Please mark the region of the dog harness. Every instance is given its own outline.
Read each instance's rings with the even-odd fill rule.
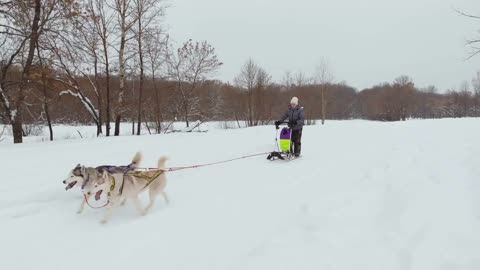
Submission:
[[[144,179],[148,182],[147,183],[142,189],[144,189],[150,185],[156,178],[165,172],[165,170],[155,170],[153,174],[150,176],[145,173],[146,172],[138,171],[128,172],[124,174],[123,180],[120,187],[119,192],[120,195],[122,195],[124,186],[125,178],[125,176],[131,176],[140,178]],[[115,188],[116,184],[115,177],[111,175],[110,176],[111,184],[108,192],[107,195],[108,200],[110,200],[110,198]]]
[[[116,172],[116,168],[118,168],[118,166],[108,166],[104,168],[104,170],[111,174]],[[126,173],[133,170],[134,168],[132,164],[130,164],[123,169],[123,173]],[[82,188],[83,190],[88,183],[90,179],[89,175],[88,173],[87,178],[82,185],[81,189]],[[80,175],[81,177],[85,177],[81,174]],[[123,182],[122,184],[122,191],[123,189]]]
[[[110,199],[111,195],[111,194],[115,188],[115,178],[112,176],[110,176],[111,180],[111,183],[109,192],[107,194],[107,198]],[[122,182],[122,186],[123,188],[123,184]]]
[[[165,170],[155,170],[153,174],[151,176],[147,175],[147,173],[142,171],[138,171],[128,172],[123,175],[127,176],[131,176],[144,179],[148,182],[147,183],[143,188],[144,189],[150,185],[156,178],[165,172]],[[121,189],[123,189],[123,182],[122,185]]]
[[[104,168],[108,173],[115,173],[117,168],[119,167],[117,166],[108,166]],[[133,164],[130,164],[124,168],[123,171],[125,173],[130,171],[134,169],[135,168],[131,165]]]

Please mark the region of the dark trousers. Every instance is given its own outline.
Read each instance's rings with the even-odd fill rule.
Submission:
[[[296,155],[300,155],[301,151],[301,145],[302,129],[298,130],[292,130],[292,135],[291,139],[292,143],[291,142],[291,147],[290,151],[294,153]]]

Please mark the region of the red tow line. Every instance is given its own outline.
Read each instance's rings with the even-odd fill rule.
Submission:
[[[165,169],[170,172],[181,170],[196,168],[213,165],[229,162],[236,160],[243,159],[251,157],[263,155],[270,154],[270,152],[264,152],[266,153],[261,153],[244,156],[227,160],[210,163],[196,165],[179,167],[172,167]],[[139,168],[137,169],[150,170],[155,170],[158,168]]]

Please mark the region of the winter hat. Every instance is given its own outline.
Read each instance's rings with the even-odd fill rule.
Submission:
[[[291,104],[294,103],[292,104],[297,104],[298,106],[298,98],[297,97],[293,97],[290,102]]]

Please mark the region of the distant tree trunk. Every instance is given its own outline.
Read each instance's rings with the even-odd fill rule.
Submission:
[[[53,132],[50,115],[49,112],[48,103],[47,92],[47,88],[45,82],[45,75],[43,74],[42,76],[44,81],[43,86],[43,91],[44,95],[43,102],[43,107],[47,120],[48,128],[49,126],[50,141],[53,141]]]
[[[118,103],[118,107],[116,111],[115,126],[114,136],[119,136],[120,132],[120,126],[122,114],[124,110],[125,104],[124,106],[125,72],[125,62],[124,58],[126,38],[125,37],[126,33],[122,31],[122,36],[119,55],[120,68],[119,75],[119,79],[120,87],[119,85]]]
[[[138,108],[138,112],[137,119],[138,117],[137,130],[137,134],[135,135],[140,135],[141,126],[142,120],[141,116],[142,114],[142,103],[143,85],[143,68],[141,68],[140,82],[139,89]]]
[[[154,89],[155,97],[155,101],[156,107],[155,105],[156,114],[155,112],[156,118],[156,130],[158,134],[161,132],[161,121],[160,104],[160,99],[156,83],[155,74],[155,73],[153,70],[152,76],[152,80]]]
[[[110,128],[111,114],[111,108],[110,85],[110,79],[109,66],[108,55],[109,54],[105,53],[106,61],[105,65],[106,79],[106,93],[107,97],[106,106],[106,118],[105,122],[106,130],[106,136],[110,136],[110,132],[111,126]]]
[[[479,110],[480,88],[480,71],[478,72],[477,72],[475,77],[472,80],[472,85],[474,93],[473,97],[474,107],[474,117],[478,117],[480,114],[479,115]]]
[[[326,93],[325,95],[326,89],[326,85],[322,85],[321,96],[321,102],[322,110],[321,114],[322,120],[322,125],[324,125],[326,117],[326,103],[327,105],[326,98]]]
[[[144,69],[143,54],[142,41],[143,35],[142,22],[142,18],[138,18],[138,30],[137,37],[138,45],[139,53],[138,51],[139,56],[140,72],[139,93],[138,102],[138,113],[137,118],[138,116],[137,131],[137,135],[141,135],[140,134],[142,119],[141,120],[142,112],[142,97],[143,93],[144,77]],[[138,13],[141,15],[141,12]]]
[[[41,0],[35,0],[34,14],[31,31],[29,43],[28,54],[26,60],[25,65],[23,69],[21,82],[19,88],[19,92],[16,100],[15,101],[15,113],[12,117],[11,122],[14,139],[14,143],[23,143],[22,130],[22,112],[23,104],[25,97],[25,93],[28,83],[29,79],[37,42],[39,38],[39,25],[41,10],[42,5]]]
[[[13,121],[11,121],[12,128],[14,139],[14,143],[22,143],[23,130],[22,129],[22,123],[20,115],[17,112],[16,116]]]
[[[104,2],[99,0],[98,5],[101,11],[102,9],[101,16],[101,24],[98,28],[102,31],[99,31],[102,41],[103,49],[105,64],[106,86],[106,117],[105,122],[106,132],[106,136],[110,136],[110,132],[111,126],[110,127],[111,117],[111,104],[110,81],[110,70],[109,53],[108,49],[109,45],[108,38],[111,31],[113,31],[108,22],[107,15],[103,12]]]
[[[254,110],[253,101],[254,103],[253,96],[253,89],[250,89],[248,93],[248,126],[254,126]]]
[[[43,100],[43,108],[45,115],[47,119],[47,123],[49,128],[50,141],[53,141],[53,132],[50,115],[48,105],[47,85],[47,80],[45,72],[46,71],[42,69],[42,80]],[[39,54],[39,60],[41,58]],[[41,66],[43,66],[42,63]],[[41,64],[41,60],[40,61]]]
[[[327,89],[332,83],[334,81],[334,77],[327,62],[326,61],[322,59],[316,68],[316,73],[314,77],[317,84],[320,85],[321,95],[321,111],[322,125],[324,125],[326,119],[327,105],[327,92],[326,94]]]
[[[118,101],[115,118],[115,128],[114,135],[119,137],[120,133],[120,127],[122,115],[125,110],[125,104],[124,97],[125,91],[126,69],[126,64],[125,55],[127,39],[127,32],[130,31],[132,27],[135,23],[138,18],[131,18],[131,21],[127,21],[127,17],[132,16],[131,11],[131,0],[115,0],[115,10],[117,13],[119,21],[118,20],[118,25],[120,33],[120,45],[118,58],[119,60],[119,86]]]
[[[52,128],[50,115],[48,107],[47,83],[47,68],[44,64],[42,55],[41,54],[39,49],[40,47],[37,41],[36,51],[37,50],[38,57],[41,70],[41,78],[43,97],[43,105],[42,107],[44,112],[47,119],[47,124],[49,128],[49,135],[50,141],[53,141],[53,130]]]
[[[97,91],[96,93],[97,97],[98,107],[98,113],[97,132],[97,136],[98,136],[103,133],[102,130],[103,121],[102,114],[103,114],[102,105],[103,101],[102,100],[102,96],[100,90],[99,78],[98,73],[98,56],[95,51],[94,54],[94,69],[95,83]]]
[[[188,101],[186,100],[184,100],[184,111],[185,117],[186,127],[189,127],[188,109]]]
[[[110,85],[110,81],[109,40],[110,34],[114,31],[111,22],[116,14],[108,12],[105,10],[108,5],[106,0],[89,0],[88,8],[89,7],[92,18],[97,18],[92,22],[93,26],[93,31],[96,36],[95,41],[97,37],[101,39],[100,40],[103,52],[104,63],[105,65],[104,70],[106,78],[106,92],[105,115],[105,120],[103,120],[103,95],[99,94],[99,114],[101,117],[100,121],[102,125],[104,121],[105,123],[106,136],[110,136],[111,125],[110,127],[111,119],[111,104]],[[93,51],[97,60],[96,50],[93,50]],[[96,89],[100,90],[98,84]]]

